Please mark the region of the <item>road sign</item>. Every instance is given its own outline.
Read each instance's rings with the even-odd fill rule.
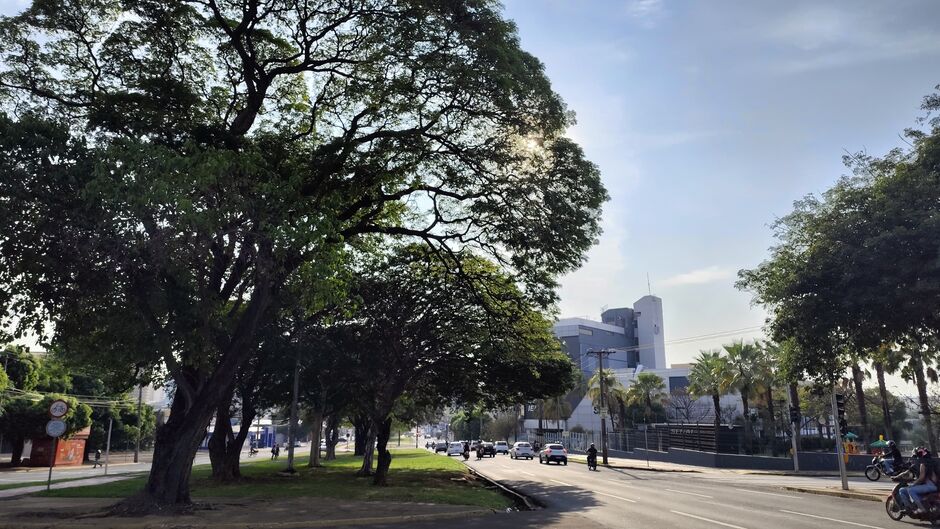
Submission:
[[[600,408],[599,413],[599,414],[601,418],[605,418],[609,417],[608,409],[606,408]]]
[[[55,401],[50,404],[48,411],[50,416],[57,419],[63,417],[68,413],[69,407],[67,402],[61,399]]]
[[[57,438],[63,435],[67,428],[65,422],[59,419],[52,419],[46,423],[45,430],[50,437]]]

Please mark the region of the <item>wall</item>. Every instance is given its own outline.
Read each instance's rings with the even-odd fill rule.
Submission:
[[[662,299],[655,296],[648,295],[641,298],[634,303],[634,308],[637,325],[636,336],[640,349],[640,363],[650,369],[662,369],[667,368],[665,352],[663,318]]]

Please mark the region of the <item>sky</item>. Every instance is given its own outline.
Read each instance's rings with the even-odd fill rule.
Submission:
[[[555,89],[577,115],[578,123],[569,133],[599,167],[611,198],[603,213],[604,233],[581,269],[562,279],[560,316],[598,319],[602,307],[628,306],[648,292],[647,273],[653,294],[662,297],[668,362],[689,362],[701,349],[717,347],[733,338],[759,338],[766,313],[751,304],[751,294],[734,289],[737,270],[759,265],[774,242],[769,224],[791,211],[793,201],[809,193],[821,193],[846,172],[841,157],[848,152],[866,151],[876,156],[904,143],[898,133],[916,124],[921,100],[940,80],[940,1],[869,2],[674,1],[646,0],[623,1],[506,0],[506,16],[516,22],[523,48],[541,59]],[[723,338],[669,345],[670,340],[748,328]]]
[[[517,23],[522,46],[543,61],[550,80],[579,120],[569,132],[598,166],[611,197],[603,212],[604,233],[581,269],[562,278],[560,316],[598,318],[602,307],[628,306],[649,291],[663,298],[668,360],[673,363],[689,362],[700,349],[717,347],[733,338],[758,338],[766,314],[733,286],[737,270],[757,266],[773,243],[769,224],[790,211],[793,200],[825,190],[844,173],[841,155],[864,150],[876,155],[903,144],[898,133],[915,124],[921,100],[940,80],[940,3],[932,0],[825,2],[609,0],[505,0],[505,15]],[[28,0],[0,0],[0,15],[14,14],[28,5]],[[670,340],[741,330],[716,339],[669,344]]]

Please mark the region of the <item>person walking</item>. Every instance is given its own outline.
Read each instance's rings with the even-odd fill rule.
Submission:
[[[102,454],[100,449],[96,449],[94,462],[93,467],[93,469],[98,467],[103,466],[100,460],[101,460],[101,456]]]

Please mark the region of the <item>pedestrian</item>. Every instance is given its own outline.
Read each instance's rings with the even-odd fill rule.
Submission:
[[[277,456],[277,446],[278,445],[274,444],[271,449],[271,460],[275,460]]]
[[[95,457],[93,468],[98,468],[96,467],[102,466],[100,459],[101,459],[101,450],[96,448]]]
[[[279,457],[280,451],[280,447],[279,445],[275,445],[275,459],[278,459]]]

